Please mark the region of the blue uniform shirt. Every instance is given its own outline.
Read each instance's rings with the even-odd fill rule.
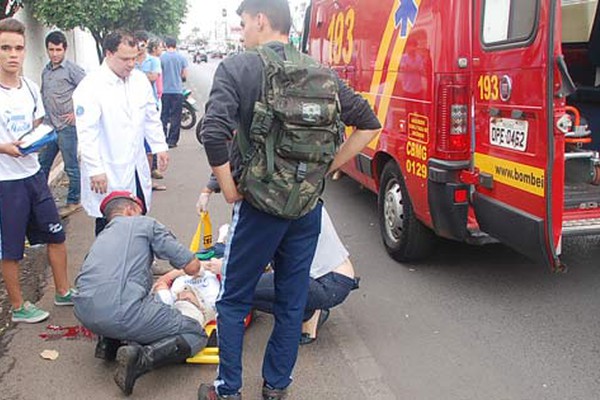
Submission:
[[[163,93],[168,94],[178,94],[182,92],[183,89],[181,73],[188,65],[187,59],[181,54],[175,51],[166,51],[161,55],[160,60],[162,65],[163,75]]]

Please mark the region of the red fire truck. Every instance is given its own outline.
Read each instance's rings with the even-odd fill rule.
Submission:
[[[563,269],[559,257],[564,236],[600,234],[600,86],[600,20],[597,0],[313,0],[305,20],[304,50],[333,69],[372,104],[384,129],[362,154],[344,167],[344,172],[377,194],[382,238],[388,253],[398,261],[414,260],[429,254],[435,235],[478,244],[497,240],[556,270]]]

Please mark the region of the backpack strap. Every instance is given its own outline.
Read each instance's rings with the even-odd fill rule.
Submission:
[[[242,157],[242,164],[246,164],[247,163],[247,159],[249,155],[249,151],[251,147],[251,145],[247,137],[246,136],[247,132],[242,132],[240,128],[236,134],[235,136],[235,140],[237,144],[240,151],[240,153]]]
[[[258,54],[263,62],[263,83],[261,100],[268,108],[274,98],[274,94],[272,89],[272,85],[269,83],[273,76],[278,73],[283,66],[283,59],[273,50],[265,45],[254,49]],[[276,136],[268,133],[265,137],[265,151],[267,167],[266,173],[263,179],[266,182],[270,182],[275,170],[275,146]],[[245,158],[249,158],[251,145],[248,141],[248,138],[238,133],[239,138],[238,142],[241,151]]]
[[[316,67],[320,65],[312,58],[304,54],[299,51],[291,44],[288,43],[284,45],[284,51],[286,59],[289,62],[296,65],[303,65]]]
[[[270,83],[271,79],[282,69],[284,60],[272,49],[267,45],[262,45],[255,49],[263,62],[263,76],[262,99],[263,103],[268,104],[272,103],[275,97]]]
[[[241,154],[242,158],[242,164],[246,165],[249,160],[251,156],[251,150],[253,146],[249,140],[249,132],[242,131],[242,127],[240,126],[236,135],[235,136],[235,140],[237,144]],[[262,80],[261,101],[266,105],[266,94],[267,88],[266,84],[267,78],[266,70],[268,63],[266,56],[262,50],[262,46],[247,50],[249,52],[254,52],[258,54],[261,59],[263,63]]]

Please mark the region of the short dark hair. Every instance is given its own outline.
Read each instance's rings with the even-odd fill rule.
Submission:
[[[175,38],[173,37],[166,37],[165,40],[165,46],[168,48],[175,48],[177,44],[177,42]]]
[[[287,0],[243,0],[237,10],[237,14],[241,16],[244,12],[249,14],[255,16],[259,13],[265,14],[273,29],[283,34],[288,35],[292,24],[289,4]]]
[[[49,43],[51,43],[55,45],[59,45],[62,44],[64,49],[66,49],[68,45],[67,43],[67,39],[64,33],[60,31],[54,31],[49,33],[46,37],[45,42],[46,48],[48,47]]]
[[[129,207],[134,207],[137,203],[133,200],[129,198],[122,197],[116,198],[108,202],[104,210],[104,215],[106,219],[110,221],[116,214],[124,211]]]
[[[124,44],[131,47],[137,47],[137,44],[135,43],[133,35],[129,32],[120,30],[109,33],[104,39],[103,42],[103,48],[105,52],[109,51],[113,53],[117,52],[119,45]]]
[[[0,33],[16,33],[25,36],[25,32],[26,28],[23,23],[14,18],[8,18],[0,20]]]
[[[134,37],[137,42],[142,41],[147,42],[149,39],[149,33],[143,30],[139,30],[134,33]]]

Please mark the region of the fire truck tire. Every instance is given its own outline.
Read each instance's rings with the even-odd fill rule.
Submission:
[[[434,234],[416,218],[409,195],[399,168],[394,160],[390,160],[385,165],[381,175],[378,202],[378,211],[381,233],[385,248],[391,257],[397,261],[402,262],[418,260],[429,254],[435,240]]]

